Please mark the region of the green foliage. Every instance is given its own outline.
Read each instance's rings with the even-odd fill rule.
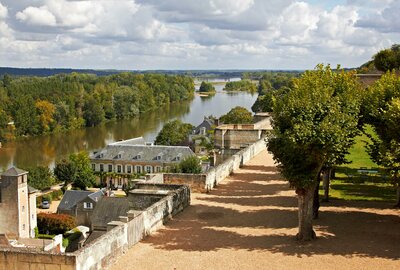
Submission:
[[[143,112],[148,111],[172,102],[190,99],[194,94],[194,83],[192,78],[188,77],[175,75],[122,73],[109,76],[98,77],[94,75],[74,73],[70,74],[63,74],[47,77],[21,77],[15,78],[5,75],[0,86],[0,140],[11,140],[15,137],[30,136],[80,128],[84,126],[93,126],[115,118],[120,119],[135,116]],[[8,126],[8,122],[15,122],[15,131]]]
[[[380,165],[384,166],[391,174],[391,179],[396,185],[400,186],[400,79],[393,73],[387,73],[382,78],[369,88],[368,94],[364,102],[365,116],[365,122],[372,125],[377,136],[375,137],[369,136],[372,142],[368,146],[368,151],[373,161]]]
[[[72,242],[77,240],[81,237],[82,233],[83,232],[77,231],[74,232],[74,233],[66,235],[65,236],[62,243],[63,247],[68,247]]]
[[[95,183],[96,178],[95,177],[93,170],[92,171],[90,160],[88,154],[85,152],[80,152],[75,154],[71,154],[69,158],[69,162],[73,165],[71,165],[74,169],[72,185],[77,188],[84,190],[88,187],[92,187]]]
[[[200,84],[199,92],[216,92],[216,90],[214,86],[212,85],[213,84],[208,82],[202,81],[201,86]]]
[[[72,229],[77,226],[76,225],[75,218],[69,215],[61,214],[51,214],[39,213],[37,216],[37,222],[39,230],[39,233],[44,234],[62,234]]]
[[[248,124],[252,123],[253,120],[252,113],[247,110],[247,109],[243,107],[238,106],[233,108],[227,113],[227,114],[220,117],[220,121],[225,124]]]
[[[42,197],[41,201],[43,202],[44,201],[49,201],[47,202],[51,203],[53,198],[51,194],[44,194]]]
[[[169,122],[168,122],[164,125],[162,129],[157,136],[155,142],[158,145],[178,145],[185,141],[186,140],[188,135],[194,127],[191,124],[185,123],[179,120],[173,120]]]
[[[38,227],[36,227],[34,228],[35,238],[38,238],[39,234],[39,232]]]
[[[388,71],[392,71],[394,69],[399,69],[400,65],[400,45],[396,44],[395,44],[389,49],[387,49],[379,51],[373,58],[374,64],[377,69],[384,72]]]
[[[257,91],[257,89],[256,85],[249,80],[243,80],[239,81],[227,82],[224,88],[225,91],[245,91],[253,93]]]
[[[355,136],[359,133],[358,128],[358,123],[361,99],[360,87],[352,73],[347,73],[342,70],[335,72],[328,66],[318,65],[315,71],[308,71],[303,74],[300,79],[295,79],[293,89],[276,103],[274,107],[273,122],[274,131],[268,142],[268,150],[274,154],[274,159],[278,162],[281,172],[295,189],[306,189],[313,186],[317,183],[318,175],[322,167],[329,164],[337,164],[344,161],[349,148],[353,145]]]
[[[64,159],[59,162],[57,162],[55,167],[54,170],[54,174],[56,178],[59,182],[63,182],[66,186],[69,183],[73,182],[75,178],[75,168],[73,163],[65,159]]]
[[[199,159],[195,156],[189,156],[181,161],[176,167],[173,167],[173,172],[180,173],[199,174],[202,172],[201,164]]]
[[[55,182],[53,175],[49,168],[44,166],[39,166],[35,167],[25,168],[25,170],[29,172],[28,177],[28,184],[33,187],[37,189],[42,190],[49,189]]]

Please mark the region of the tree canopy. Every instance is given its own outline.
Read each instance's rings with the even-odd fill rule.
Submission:
[[[241,81],[237,81],[227,82],[224,88],[225,91],[245,91],[253,93],[257,91],[257,89],[256,85],[249,80],[239,80]]]
[[[191,77],[176,75],[123,73],[107,76],[98,77],[92,74],[73,74],[63,74],[47,77],[12,77],[8,75],[4,75],[0,85],[0,141],[9,140],[15,137],[29,136],[74,129],[86,126],[94,126],[110,120],[131,117],[170,103],[192,98],[194,94],[194,83]],[[12,129],[8,123],[15,123]]]
[[[159,145],[179,145],[183,143],[187,138],[188,134],[192,131],[193,127],[191,124],[185,123],[179,120],[173,120],[166,123],[158,134],[156,138],[155,143]]]
[[[293,80],[293,89],[275,103],[273,110],[273,133],[267,142],[268,150],[272,152],[282,174],[297,191],[299,203],[299,227],[298,240],[310,240],[315,236],[312,229],[313,205],[313,195],[319,179],[318,177],[323,166],[328,162],[334,162],[343,158],[354,142],[354,138],[359,131],[358,124],[361,100],[360,88],[353,74],[340,70],[336,72],[331,70],[330,66],[318,65],[315,70],[306,72],[298,79]]]
[[[214,86],[212,85],[213,84],[208,82],[202,81],[201,86],[200,84],[199,92],[210,92],[208,93],[212,92],[216,92],[216,90]]]
[[[238,106],[233,108],[227,113],[227,114],[220,117],[220,121],[225,124],[248,124],[252,123],[253,119],[252,113],[245,108],[243,107]]]
[[[173,169],[174,172],[181,173],[198,174],[202,172],[202,169],[200,161],[196,156],[189,156],[184,159],[174,168]]]
[[[370,136],[371,142],[367,148],[371,159],[379,165],[384,166],[388,171],[391,176],[391,180],[397,188],[397,201],[396,205],[400,208],[400,78],[393,73],[387,73],[379,80],[369,88],[364,103],[365,122],[373,126],[375,132],[377,137]]]
[[[378,70],[386,72],[386,71],[390,71],[394,69],[399,69],[400,67],[400,44],[395,44],[389,49],[385,49],[380,51],[373,57],[373,61],[375,66]]]

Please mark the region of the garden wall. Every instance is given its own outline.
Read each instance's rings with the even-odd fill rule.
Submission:
[[[183,184],[189,185],[192,191],[197,192],[208,192],[221,182],[233,172],[246,163],[262,151],[266,149],[266,143],[264,138],[263,138],[236,153],[222,163],[216,167],[211,169],[205,174],[173,174],[169,173],[163,175],[164,179],[164,183]]]

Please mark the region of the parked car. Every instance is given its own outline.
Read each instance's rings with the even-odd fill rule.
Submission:
[[[49,201],[42,201],[41,208],[44,209],[49,209],[50,208],[50,204]]]

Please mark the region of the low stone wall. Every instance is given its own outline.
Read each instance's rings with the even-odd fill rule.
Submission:
[[[21,248],[0,248],[0,270],[39,269],[78,270],[106,269],[109,265],[110,261],[122,254],[126,250],[154,231],[173,216],[181,211],[186,207],[190,205],[190,190],[188,186],[175,185],[145,184],[140,184],[141,188],[162,188],[166,190],[170,190],[169,194],[143,211],[129,211],[126,217],[120,217],[119,221],[109,223],[110,230],[106,233],[76,252],[65,254],[51,254],[44,252]]]
[[[172,189],[178,187],[179,189],[171,190],[169,194],[143,211],[129,211],[126,217],[121,217],[120,222],[111,222],[115,227],[82,249],[75,252],[76,258],[76,270],[91,269],[103,269],[107,267],[110,261],[123,253],[127,249],[134,245],[146,236],[158,229],[161,225],[169,220],[173,216],[181,211],[186,207],[190,205],[190,190],[188,186],[184,186],[152,184],[147,186],[158,186],[159,188]]]
[[[245,148],[233,155],[222,163],[216,167],[211,169],[205,174],[164,174],[164,183],[184,184],[189,185],[192,191],[197,192],[207,192],[213,189],[217,185],[221,182],[227,177],[235,170],[236,170],[251,159],[262,151],[266,149],[266,143],[264,138]]]
[[[32,250],[23,248],[0,248],[0,270],[10,270],[33,269],[43,269],[72,270],[76,270],[76,257],[73,255],[67,255],[53,254],[46,252],[37,251],[32,253]]]

